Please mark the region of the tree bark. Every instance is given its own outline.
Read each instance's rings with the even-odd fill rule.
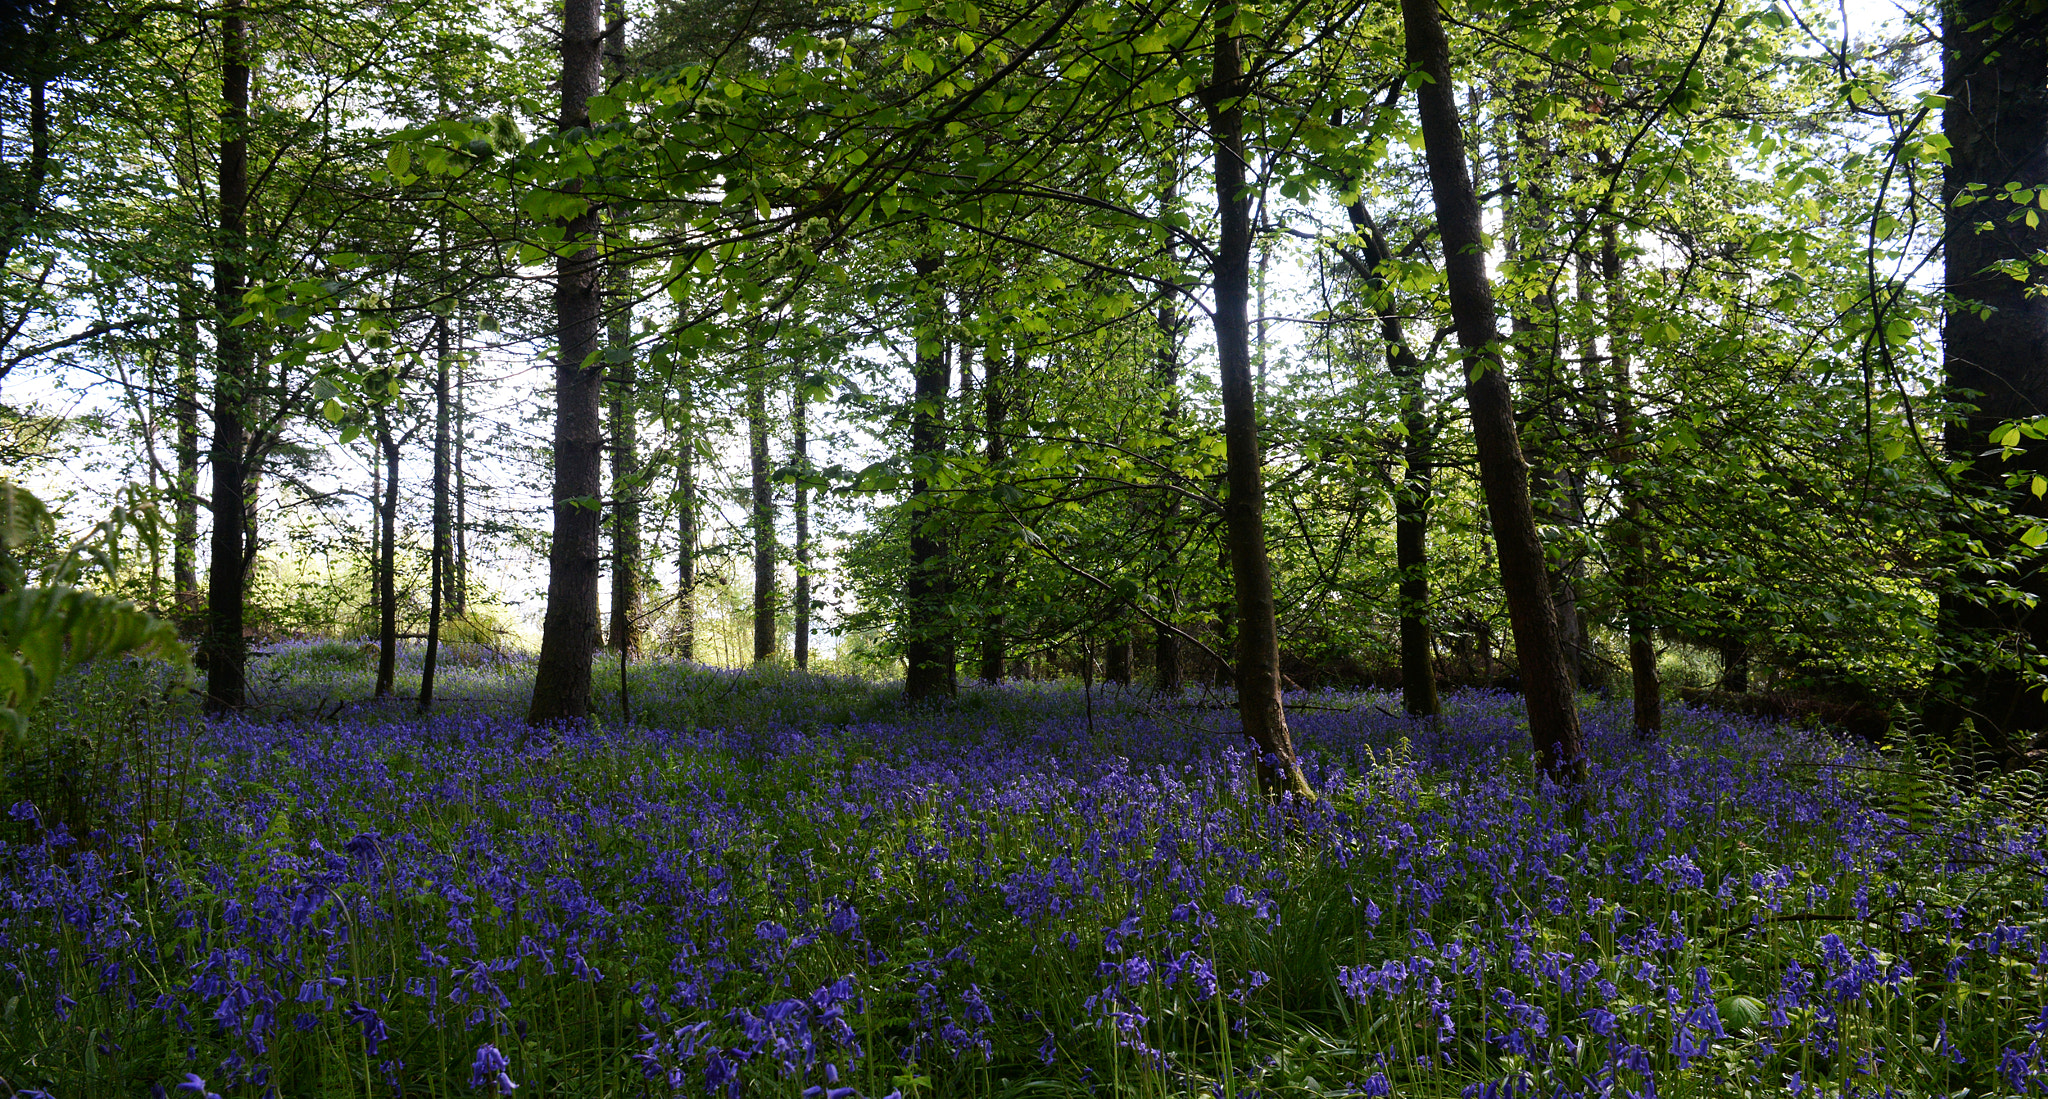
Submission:
[[[217,192],[219,217],[214,270],[216,368],[213,397],[212,492],[207,633],[203,648],[208,677],[205,711],[216,714],[237,711],[245,705],[247,645],[244,636],[247,567],[244,543],[249,490],[246,413],[251,396],[252,356],[245,331],[231,322],[242,312],[247,249],[246,216],[249,196],[247,135],[250,79],[249,48],[241,0],[227,0],[221,24],[223,47],[223,104]]]
[[[467,361],[458,340],[452,407],[452,439],[453,517],[452,574],[447,593],[450,614],[458,619],[466,617],[469,586],[469,566],[467,532],[467,487],[465,466],[466,446],[466,405]]]
[[[678,392],[681,415],[678,422],[677,467],[678,534],[677,655],[684,661],[694,661],[696,607],[697,489],[694,473],[695,441],[693,426],[693,388],[689,365],[685,362],[678,371]]]
[[[1655,738],[1662,729],[1661,688],[1656,661],[1649,589],[1646,523],[1638,469],[1638,428],[1630,360],[1623,341],[1630,321],[1617,228],[1612,222],[1603,227],[1601,268],[1607,292],[1609,345],[1612,374],[1616,480],[1621,501],[1622,583],[1632,689],[1634,727],[1639,738]]]
[[[1006,392],[1013,378],[1022,377],[1024,362],[1022,349],[1014,350],[1007,361],[993,339],[984,354],[983,416],[985,433],[984,454],[988,468],[994,472],[1008,459],[1007,432],[1008,401]],[[1008,551],[999,544],[992,564],[987,593],[988,610],[983,619],[979,656],[979,680],[991,686],[1003,680],[1007,661],[1006,616],[1002,608],[1009,595]]]
[[[1519,305],[1511,316],[1511,333],[1521,361],[1528,404],[1522,437],[1532,463],[1529,478],[1532,507],[1541,527],[1575,532],[1582,524],[1584,475],[1571,468],[1569,448],[1572,395],[1564,381],[1559,360],[1561,325],[1547,270],[1553,260],[1550,249],[1555,217],[1550,201],[1551,152],[1546,143],[1529,139],[1522,119],[1515,120],[1513,142],[1522,149],[1534,148],[1540,159],[1531,167],[1518,154],[1506,169],[1515,186],[1513,198],[1504,205],[1508,229],[1508,250],[1524,268],[1534,268],[1543,287],[1534,296],[1515,295]],[[1586,680],[1586,646],[1577,597],[1577,582],[1583,566],[1578,553],[1558,554],[1555,539],[1547,547],[1549,590],[1566,667],[1574,689]]]
[[[1269,797],[1289,793],[1312,802],[1316,797],[1300,768],[1292,746],[1283,706],[1275,609],[1263,521],[1263,478],[1247,314],[1251,241],[1242,102],[1249,91],[1241,63],[1241,41],[1233,25],[1239,9],[1233,2],[1218,9],[1211,85],[1204,92],[1214,144],[1215,184],[1221,233],[1214,264],[1215,326],[1225,426],[1227,492],[1223,508],[1237,622],[1236,681],[1240,722],[1259,755],[1260,786]]]
[[[377,601],[379,620],[379,655],[374,694],[380,698],[391,695],[395,686],[397,617],[395,532],[401,455],[399,441],[393,436],[387,408],[381,402],[374,409],[375,431],[380,457],[384,464],[383,495],[376,508],[380,535],[380,552],[377,569]]]
[[[911,488],[905,509],[909,524],[909,565],[906,578],[904,632],[906,663],[905,698],[912,703],[954,695],[955,638],[947,596],[947,549],[943,531],[944,515],[930,483],[931,472],[944,455],[945,403],[949,392],[950,373],[944,353],[946,335],[942,291],[935,281],[942,262],[938,256],[923,256],[913,262],[924,299],[925,313],[917,326],[917,344],[913,364],[914,393],[910,427]]]
[[[1404,711],[1415,716],[1433,716],[1441,713],[1428,620],[1430,595],[1427,541],[1433,486],[1434,432],[1427,413],[1423,382],[1424,368],[1405,339],[1401,317],[1380,268],[1391,260],[1390,252],[1360,199],[1348,207],[1351,224],[1362,240],[1364,260],[1352,260],[1353,269],[1366,281],[1380,325],[1390,370],[1399,387],[1402,411],[1404,472],[1395,492],[1395,517],[1398,627]]]
[[[1134,648],[1131,631],[1121,628],[1109,638],[1105,645],[1105,681],[1127,687],[1132,679]]]
[[[450,476],[451,363],[450,326],[447,316],[436,318],[435,426],[432,483],[432,537],[428,626],[417,707],[422,715],[431,712],[437,676],[445,590],[451,577],[450,544],[451,507]]]
[[[456,344],[455,387],[450,410],[449,471],[453,479],[453,545],[449,548],[448,613],[458,619],[469,615],[469,479],[462,462],[468,448],[469,431],[464,425],[468,417],[469,402],[464,392],[469,382],[468,362],[459,338]]]
[[[612,223],[607,271],[610,303],[608,340],[613,516],[609,641],[613,651],[636,652],[640,649],[646,580],[642,546],[642,518],[636,399],[637,373],[633,350],[634,290],[630,265],[617,256],[627,242],[625,230]],[[609,0],[606,52],[611,81],[615,84],[624,77],[626,17],[622,0]]]
[[[808,487],[804,479],[810,473],[807,413],[809,399],[805,380],[799,373],[794,387],[792,405],[792,461],[797,473],[793,504],[795,531],[795,572],[793,605],[792,644],[793,662],[798,669],[808,669],[810,657],[811,609],[811,559]]]
[[[193,628],[200,604],[197,574],[199,419],[198,397],[200,344],[198,291],[188,268],[181,273],[177,290],[179,307],[178,354],[174,402],[176,433],[173,491],[173,598],[181,631]]]
[[[615,266],[612,281],[615,303],[611,324],[611,391],[610,413],[613,510],[610,643],[612,650],[638,651],[640,643],[643,600],[642,513],[639,497],[640,466],[637,435],[636,372],[631,343],[632,309],[625,297],[630,294],[629,281]]]
[[[600,559],[600,511],[592,505],[602,491],[602,363],[596,363],[602,320],[600,281],[603,267],[596,245],[599,216],[594,206],[563,224],[567,240],[585,245],[557,262],[555,302],[558,354],[555,366],[556,412],[553,442],[553,536],[550,545],[548,599],[528,721],[535,725],[587,719],[590,713],[592,660],[597,638]],[[567,134],[589,128],[587,101],[601,89],[599,0],[564,0],[560,132]]]
[[[751,499],[751,529],[753,544],[753,659],[757,662],[771,659],[776,653],[776,559],[777,553],[769,449],[769,430],[766,405],[765,364],[757,362],[750,371],[746,395],[750,445]]]
[[[1578,716],[1549,587],[1544,548],[1537,533],[1529,492],[1528,469],[1521,452],[1491,286],[1485,266],[1485,243],[1476,195],[1467,169],[1461,124],[1450,69],[1449,50],[1435,0],[1401,0],[1409,63],[1423,78],[1416,91],[1432,192],[1445,254],[1448,291],[1460,346],[1465,351],[1466,393],[1478,454],[1482,487],[1492,525],[1538,766],[1543,774],[1560,783],[1581,781],[1587,770]]]
[[[1167,235],[1165,247],[1165,261],[1171,283],[1162,294],[1157,313],[1160,346],[1154,362],[1154,379],[1162,394],[1161,433],[1171,438],[1180,421],[1179,366],[1180,317],[1178,311],[1178,295],[1181,290],[1177,277],[1179,261],[1175,237]],[[1179,636],[1172,630],[1155,626],[1151,656],[1155,691],[1162,694],[1178,692],[1182,687]],[[1161,618],[1170,623],[1176,622],[1179,591],[1169,575],[1171,570],[1163,570],[1157,591]],[[1161,195],[1162,216],[1176,212],[1180,204],[1177,177],[1179,167],[1177,154],[1170,160]],[[1161,493],[1162,532],[1171,531],[1181,503],[1177,493]]]
[[[2048,416],[2048,273],[2036,261],[2020,280],[1998,266],[2027,263],[2048,249],[2048,213],[2005,200],[2006,187],[2041,188],[2048,178],[2048,15],[2009,0],[1959,0],[1943,8],[1944,132],[1951,146],[1944,181],[1946,288],[1954,304],[1944,322],[1944,367],[1949,398],[1967,406],[1946,425],[1946,448],[1952,460],[1970,463],[1962,476],[1969,486],[2017,516],[2048,524],[2048,501],[2006,486],[2008,476],[2048,473],[2048,440],[2021,439],[2019,453],[2006,460],[1980,457],[1998,424]],[[2014,665],[2013,652],[2024,662],[2048,651],[2048,573],[2039,554],[2029,554],[2016,573],[1994,577],[2036,599],[2031,608],[1985,599],[1970,590],[1995,579],[1967,558],[1960,564],[1958,584],[1941,596],[1939,634],[1958,660],[1955,670],[1939,679],[1928,723],[1938,732],[1951,735],[1965,718],[1972,722],[1984,748],[2003,765],[2014,765],[2027,747],[2027,734],[2048,727],[2048,705],[2033,682],[2033,670]],[[2003,557],[2016,536],[2001,522],[1961,513],[1948,524],[1957,542],[1976,541]]]

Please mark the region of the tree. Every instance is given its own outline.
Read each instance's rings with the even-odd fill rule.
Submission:
[[[766,395],[767,387],[765,349],[750,351],[745,384],[750,474],[749,509],[753,564],[753,658],[756,663],[772,659],[776,652],[777,578],[777,545]]]
[[[944,260],[938,255],[925,254],[913,261],[920,312],[915,334],[909,460],[912,465],[906,520],[910,523],[909,557],[904,594],[905,699],[917,703],[955,694],[955,640],[948,598],[948,548],[943,537],[945,516],[932,485],[945,451],[945,411],[950,378],[945,352],[946,330],[943,289],[939,279]]]
[[[2022,435],[2001,462],[1977,458],[2006,423],[2048,416],[2048,220],[2029,201],[2048,187],[2048,7],[2037,0],[1963,0],[1943,7],[1944,127],[1950,163],[1943,180],[1945,285],[1951,303],[1943,324],[1943,362],[1950,398],[1964,407],[1947,425],[1946,448],[1952,461],[1963,463],[1963,481],[1989,504],[1952,522],[1962,541],[1998,552],[2012,538],[1997,517],[2009,512],[2035,524],[2048,520],[2042,493],[2007,490],[2008,477],[2037,484],[2048,467],[2048,440]],[[2012,764],[2026,747],[2024,733],[2048,726],[2048,702],[2023,668],[1993,655],[2003,649],[2048,654],[2048,613],[2038,603],[2048,592],[2048,570],[2031,554],[2010,577],[1968,560],[1962,571],[1971,584],[1943,593],[1940,617],[1945,640],[1962,654],[1939,683],[1933,723],[1950,732],[1967,717],[1999,763]]]
[[[253,358],[245,331],[233,322],[243,311],[247,238],[250,51],[241,0],[227,0],[220,26],[222,41],[221,139],[217,183],[219,233],[214,258],[214,304],[219,322],[215,328],[216,364],[213,393],[212,485],[207,634],[201,651],[207,676],[206,709],[213,714],[239,710],[245,702],[247,649],[244,634],[248,559],[245,515],[251,486],[247,457],[247,420],[252,416]]]
[[[1539,771],[1560,783],[1580,780],[1587,767],[1572,686],[1549,589],[1545,552],[1537,531],[1529,493],[1528,468],[1522,454],[1485,259],[1485,245],[1477,199],[1469,174],[1451,71],[1449,49],[1435,0],[1402,0],[1402,11],[1410,64],[1420,78],[1416,93],[1452,308],[1460,344],[1465,353],[1466,391],[1488,513],[1492,520],[1502,582],[1511,620]]]
[[[587,719],[590,710],[592,660],[598,637],[599,532],[603,440],[600,419],[603,373],[598,353],[603,311],[600,284],[603,267],[597,245],[598,207],[586,199],[580,212],[562,219],[562,244],[556,258],[556,409],[553,443],[553,533],[549,548],[548,599],[528,721],[534,725]],[[561,104],[557,136],[564,158],[589,133],[589,103],[602,89],[600,0],[564,0],[561,44]],[[572,195],[582,188],[573,178],[562,185]]]
[[[1285,719],[1279,663],[1279,645],[1264,527],[1264,471],[1259,449],[1258,415],[1249,344],[1250,205],[1243,126],[1244,101],[1249,92],[1242,67],[1238,6],[1227,2],[1217,7],[1212,79],[1204,94],[1214,141],[1215,184],[1221,235],[1213,267],[1216,330],[1226,446],[1227,484],[1224,512],[1237,627],[1236,678],[1239,711],[1245,733],[1260,754],[1261,785],[1271,797],[1286,791],[1311,802],[1316,798],[1295,757]]]

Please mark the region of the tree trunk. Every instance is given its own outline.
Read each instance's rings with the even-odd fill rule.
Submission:
[[[612,650],[632,653],[640,648],[645,584],[636,401],[637,377],[633,352],[634,288],[630,265],[613,255],[608,264],[609,308],[610,437],[611,445],[613,516],[609,642]],[[606,50],[612,84],[624,77],[626,15],[621,0],[609,0]],[[614,224],[609,229],[613,251],[628,243],[625,231]]]
[[[453,540],[452,575],[447,594],[450,614],[458,619],[466,617],[469,586],[469,570],[466,505],[467,501],[465,464],[466,442],[466,399],[467,363],[459,344],[454,385],[452,457],[453,491]]]
[[[1603,226],[1602,273],[1607,290],[1609,344],[1612,373],[1616,479],[1620,497],[1623,564],[1621,576],[1632,688],[1634,726],[1638,737],[1655,738],[1662,728],[1661,689],[1656,662],[1648,581],[1647,538],[1637,462],[1638,430],[1630,362],[1623,340],[1630,322],[1616,225]]]
[[[687,363],[678,370],[678,388],[681,413],[678,425],[677,466],[678,533],[677,652],[681,660],[690,661],[695,659],[696,574],[695,555],[697,544],[697,492],[694,474],[695,443],[693,429],[693,387]]]
[[[432,485],[432,538],[428,626],[418,701],[419,712],[425,714],[431,711],[438,667],[445,590],[451,577],[450,544],[451,501],[450,496],[450,389],[451,357],[449,319],[440,316],[435,325],[437,370],[435,384],[435,428]]]
[[[600,281],[603,267],[596,245],[599,216],[594,206],[562,225],[568,239],[585,245],[557,262],[555,303],[558,355],[555,368],[556,412],[553,445],[553,532],[549,555],[548,599],[528,721],[533,724],[586,720],[590,713],[592,660],[597,637],[600,560],[600,512],[589,504],[602,493],[602,364],[597,362],[602,320]],[[560,132],[566,134],[589,127],[587,102],[601,88],[599,0],[564,0]]]
[[[1352,264],[1372,292],[1390,368],[1401,392],[1404,472],[1395,492],[1395,525],[1398,584],[1396,596],[1404,711],[1413,716],[1434,716],[1441,712],[1428,621],[1430,595],[1427,553],[1427,537],[1432,492],[1434,439],[1422,386],[1424,369],[1406,340],[1399,311],[1379,269],[1391,259],[1385,243],[1361,200],[1352,203],[1348,211],[1354,230],[1359,233],[1365,252],[1363,261]]]
[[[173,486],[173,578],[174,600],[181,632],[193,628],[200,603],[197,575],[199,418],[198,399],[200,343],[198,290],[188,268],[181,275],[178,287],[179,323],[177,376],[175,381],[176,463]]]
[[[1215,326],[1225,427],[1227,492],[1223,509],[1237,623],[1236,671],[1238,707],[1244,732],[1260,756],[1259,776],[1263,791],[1274,798],[1286,791],[1311,802],[1316,798],[1296,760],[1284,713],[1275,610],[1263,522],[1263,479],[1247,315],[1250,247],[1249,212],[1242,98],[1249,93],[1240,64],[1241,42],[1233,26],[1239,7],[1233,2],[1218,8],[1212,82],[1204,94],[1215,145],[1215,184],[1221,233],[1214,265]]]
[[[1162,294],[1157,316],[1160,344],[1154,365],[1155,380],[1162,392],[1161,433],[1171,438],[1178,425],[1181,413],[1178,385],[1180,324],[1177,299],[1182,287],[1175,278]],[[1179,636],[1172,630],[1155,626],[1153,634],[1152,661],[1155,691],[1164,695],[1181,690]],[[1177,616],[1179,593],[1167,570],[1163,570],[1156,594],[1162,619],[1173,624]],[[1161,194],[1161,215],[1176,213],[1180,205],[1177,181],[1178,153],[1171,160]],[[1181,503],[1177,494],[1162,492],[1160,504],[1163,514],[1161,528],[1163,536],[1172,530]],[[1166,270],[1177,275],[1179,264],[1175,237],[1167,235],[1165,247]]]
[[[2009,186],[2029,191],[2048,185],[2048,43],[2041,12],[2003,0],[1959,0],[1943,9],[1944,133],[1951,145],[1944,180],[1946,286],[1952,305],[1944,324],[1944,365],[1949,398],[1971,405],[1947,424],[1945,444],[1951,461],[1968,462],[1990,447],[1990,434],[1999,424],[2048,416],[2048,273],[2037,262],[2017,279],[2000,266],[2024,265],[2048,249],[2048,216],[2005,198]],[[1938,680],[1929,725],[1947,735],[1968,718],[1991,755],[2009,767],[2027,749],[2027,734],[2048,727],[2048,704],[2030,682],[2036,673],[1996,654],[2022,653],[2025,662],[2048,651],[2048,572],[2035,552],[2012,574],[1992,575],[1964,560],[1957,581],[1973,588],[1997,580],[2034,598],[2032,608],[1983,598],[1970,591],[1951,589],[1940,599],[1940,634],[1959,666]],[[2048,440],[2022,439],[2011,460],[1976,459],[1962,475],[1970,486],[2016,516],[2048,524],[2048,501],[2005,486],[2008,476],[2048,473]],[[2005,557],[2016,536],[2003,523],[1961,513],[1948,524],[1957,541],[1978,541]]]
[[[795,571],[792,632],[793,662],[798,669],[808,669],[810,656],[811,612],[811,562],[808,487],[804,479],[810,472],[807,416],[808,392],[805,379],[798,375],[794,389],[792,405],[792,461],[797,472],[793,504],[795,531]]]
[[[377,506],[377,520],[380,532],[380,553],[377,570],[377,601],[379,620],[379,659],[375,684],[375,695],[381,698],[391,695],[395,686],[395,675],[397,620],[395,525],[399,491],[400,445],[392,433],[387,407],[380,403],[374,410],[375,430],[380,456],[384,464],[383,495]]]
[[[1409,63],[1423,78],[1416,91],[1430,179],[1446,261],[1447,286],[1460,345],[1466,353],[1466,392],[1478,454],[1482,486],[1493,531],[1538,765],[1542,773],[1561,783],[1581,781],[1587,769],[1577,711],[1550,592],[1544,548],[1538,537],[1500,342],[1477,199],[1466,165],[1462,129],[1452,83],[1447,44],[1435,0],[1402,0]]]
[[[925,256],[913,261],[921,292],[925,297],[925,314],[917,325],[910,432],[911,487],[905,510],[910,524],[904,631],[906,662],[905,698],[912,702],[953,696],[955,640],[947,597],[947,548],[943,532],[944,516],[929,482],[932,470],[943,459],[945,404],[949,390],[949,371],[944,352],[946,336],[942,292],[935,279],[942,262],[938,256]]]
[[[643,588],[641,509],[639,497],[640,465],[637,438],[637,414],[634,397],[637,382],[631,344],[631,305],[624,301],[626,281],[616,268],[613,277],[615,304],[610,333],[612,387],[610,409],[613,510],[610,645],[613,650],[637,651],[640,646]]]
[[[1121,629],[1112,635],[1105,645],[1105,681],[1127,687],[1132,679],[1133,650],[1132,633],[1127,629]]]
[[[757,362],[750,372],[746,394],[750,447],[751,495],[751,530],[753,542],[753,658],[756,663],[773,658],[776,651],[776,544],[765,389],[765,365]]]
[[[208,629],[203,649],[208,673],[206,712],[223,713],[241,710],[246,700],[246,644],[244,630],[247,567],[244,549],[248,480],[246,411],[251,396],[252,358],[245,331],[231,323],[244,309],[247,207],[248,203],[247,140],[250,70],[241,0],[227,0],[221,26],[223,46],[223,105],[218,179],[219,233],[214,266],[217,358],[213,398],[212,483],[212,522],[208,586]]]
[[[1022,350],[1013,351],[1007,370],[999,346],[992,340],[984,354],[983,410],[985,434],[985,459],[990,471],[996,471],[1007,459],[1007,389],[1012,383],[1010,378],[1021,378],[1024,364]],[[988,583],[987,601],[990,606],[984,617],[980,641],[979,680],[992,686],[1003,679],[1007,660],[1005,630],[1007,624],[1003,606],[1009,595],[1008,552],[1000,546],[1004,539],[998,539],[998,547]]]
[[[1561,327],[1548,270],[1554,215],[1550,202],[1550,150],[1544,142],[1530,140],[1522,119],[1516,119],[1514,141],[1518,147],[1533,147],[1541,158],[1533,168],[1514,159],[1506,170],[1515,187],[1513,200],[1503,204],[1508,225],[1508,251],[1543,284],[1534,296],[1515,295],[1520,304],[1511,317],[1512,337],[1521,361],[1528,404],[1523,434],[1531,464],[1529,479],[1532,507],[1540,526],[1572,532],[1581,527],[1583,478],[1569,467],[1570,409],[1573,397],[1563,378],[1559,358]],[[1550,595],[1568,675],[1574,688],[1586,681],[1584,633],[1577,601],[1577,579],[1583,567],[1578,552],[1555,553],[1562,540],[1546,542]]]

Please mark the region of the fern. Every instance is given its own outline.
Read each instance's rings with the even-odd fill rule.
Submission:
[[[90,660],[126,654],[157,655],[189,671],[189,658],[173,627],[129,601],[76,587],[89,562],[110,576],[118,573],[121,536],[131,527],[148,544],[157,537],[154,509],[146,505],[121,507],[44,569],[37,585],[31,587],[23,552],[53,537],[55,525],[50,511],[37,497],[18,486],[0,480],[0,726],[11,740],[21,738],[28,729],[28,715],[57,679],[67,671]]]

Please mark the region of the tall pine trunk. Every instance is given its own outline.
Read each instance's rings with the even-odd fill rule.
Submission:
[[[1542,773],[1561,783],[1582,781],[1587,770],[1579,721],[1551,594],[1544,548],[1537,532],[1529,492],[1528,467],[1521,452],[1491,286],[1485,266],[1485,243],[1478,203],[1469,172],[1450,67],[1449,49],[1435,0],[1401,0],[1409,64],[1423,79],[1416,87],[1420,121],[1446,265],[1447,286],[1459,342],[1465,353],[1466,393],[1478,455],[1483,492],[1494,535],[1538,766]]]
[[[1218,9],[1212,80],[1204,94],[1214,141],[1215,184],[1221,233],[1214,263],[1215,333],[1218,348],[1226,450],[1225,537],[1233,585],[1237,635],[1236,686],[1242,728],[1258,754],[1261,789],[1274,798],[1286,792],[1311,801],[1316,797],[1302,772],[1293,749],[1283,707],[1275,606],[1263,522],[1263,474],[1249,336],[1250,200],[1243,126],[1243,99],[1249,92],[1241,62],[1241,42],[1234,24],[1240,8],[1228,3]]]
[[[910,525],[903,626],[906,658],[905,698],[915,702],[954,695],[955,640],[947,597],[947,548],[943,532],[944,515],[930,484],[930,474],[943,457],[945,410],[949,387],[943,295],[935,280],[942,263],[937,256],[921,256],[913,262],[924,307],[916,329],[910,433],[911,486],[905,514]]]
[[[601,414],[604,370],[598,356],[603,312],[600,285],[603,266],[596,244],[600,216],[595,205],[563,225],[567,240],[584,246],[557,260],[555,302],[558,356],[555,366],[556,412],[553,439],[553,533],[550,546],[548,598],[528,720],[535,725],[587,719],[590,711],[593,654],[598,638],[598,597],[600,574],[600,511],[589,504],[602,493],[603,444]],[[599,0],[564,0],[560,130],[564,135],[589,129],[588,100],[601,89]]]
[[[249,45],[241,0],[228,0],[220,23],[222,39],[223,102],[218,180],[218,234],[214,267],[216,369],[213,396],[212,482],[207,632],[203,648],[208,677],[205,711],[220,714],[240,710],[245,702],[247,649],[244,633],[247,570],[244,545],[249,480],[246,415],[251,401],[252,356],[246,332],[231,322],[242,312],[247,250],[246,218],[249,195],[247,134],[250,80]]]
[[[1944,132],[1951,146],[1944,180],[1946,289],[1953,303],[1944,322],[1944,366],[1949,397],[1968,406],[1948,422],[1945,441],[1950,460],[1971,463],[1962,475],[1971,487],[2023,518],[2048,525],[2048,500],[2007,488],[2007,477],[2048,474],[2048,440],[2022,438],[2008,461],[1982,457],[1998,424],[2048,416],[2048,275],[2037,262],[2019,279],[2007,272],[2048,251],[2048,217],[2006,199],[2007,188],[2037,189],[2048,185],[2048,17],[2012,0],[1959,0],[1943,8]],[[1950,734],[1967,718],[1981,738],[1980,747],[2005,766],[2015,765],[2027,748],[2026,734],[2048,727],[2048,703],[2032,683],[2032,670],[2012,667],[2010,654],[2048,655],[2048,572],[2039,553],[2029,555],[2016,574],[1988,574],[1965,559],[1958,580],[1974,587],[1996,581],[2033,597],[2031,608],[1954,589],[1942,596],[1938,628],[1958,664],[1938,680],[1929,725]],[[2015,531],[1962,513],[1948,524],[1957,542],[1980,541],[2002,556],[2014,545]]]

